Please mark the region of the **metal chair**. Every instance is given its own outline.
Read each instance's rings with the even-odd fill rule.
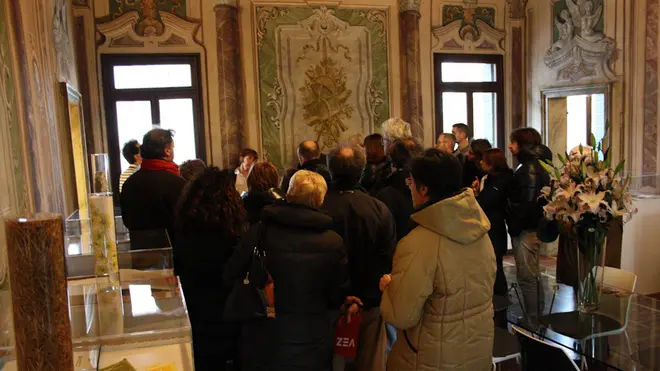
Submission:
[[[511,334],[506,330],[499,327],[495,326],[492,361],[493,365],[493,370],[500,370],[501,363],[513,359],[519,364],[521,355],[520,350],[520,345],[516,336]]]
[[[572,370],[577,371],[581,370],[572,359],[567,350],[564,349],[530,335],[523,330],[513,325],[513,329],[517,334],[521,349],[522,371],[550,371],[563,370],[568,371]]]

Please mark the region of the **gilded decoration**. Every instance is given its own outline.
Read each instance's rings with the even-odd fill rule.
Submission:
[[[332,58],[324,58],[317,66],[310,66],[306,74],[307,78],[304,86],[299,89],[303,95],[304,117],[308,126],[312,127],[316,135],[315,140],[323,147],[329,147],[340,141],[342,133],[349,129],[343,121],[351,118],[354,110],[347,101],[352,92],[346,86],[346,72]]]
[[[384,9],[367,9],[300,6],[281,6],[277,7],[257,6],[254,12],[258,47],[258,68],[259,78],[261,131],[263,150],[269,160],[282,169],[294,164],[296,147],[303,140],[316,139],[324,150],[338,142],[360,137],[378,130],[381,121],[390,116],[389,94],[388,47],[388,12]]]
[[[110,11],[113,20],[128,12],[136,10],[139,14],[139,20],[136,31],[140,35],[159,35],[163,33],[164,26],[160,16],[160,12],[168,12],[182,18],[186,18],[186,0],[110,0]]]

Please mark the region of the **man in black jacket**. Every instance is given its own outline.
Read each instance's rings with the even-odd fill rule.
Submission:
[[[343,238],[347,251],[351,284],[347,301],[350,313],[358,312],[358,307],[355,303],[361,303],[363,307],[363,318],[361,323],[357,357],[352,369],[369,371],[374,370],[385,370],[386,362],[387,337],[384,322],[380,314],[381,293],[379,287],[379,281],[383,274],[390,273],[396,240],[394,219],[386,205],[365,193],[359,185],[360,174],[366,162],[364,153],[354,146],[340,145],[331,151],[328,161],[332,182],[322,208],[333,218],[334,230]]]
[[[541,136],[534,128],[522,128],[516,130],[511,134],[509,148],[512,154],[517,157],[519,164],[515,171],[509,199],[511,210],[509,229],[515,254],[517,274],[517,279],[522,291],[525,308],[529,319],[533,321],[537,320],[540,311],[544,306],[544,297],[543,288],[540,281],[539,256],[540,252],[540,242],[537,233],[543,214],[542,205],[538,202],[542,187],[549,185],[549,174],[544,170],[539,161],[553,158],[549,149],[541,144]]]
[[[423,148],[412,139],[407,139],[403,140],[399,139],[393,143],[390,147],[388,158],[392,168],[392,173],[385,179],[384,188],[379,191],[376,197],[388,207],[394,218],[396,226],[396,232],[397,242],[406,236],[411,230],[410,217],[415,211],[412,200],[411,193],[406,180],[410,175],[408,166],[413,157],[423,152]]]
[[[299,170],[306,170],[315,172],[321,175],[326,181],[329,184],[331,180],[328,170],[325,156],[321,154],[320,147],[316,141],[305,141],[300,143],[297,150],[299,164],[297,168],[293,168],[288,170],[282,179],[280,188],[285,195],[288,190],[290,181],[293,175]]]
[[[174,217],[175,207],[185,185],[185,181],[179,174],[179,166],[173,162],[174,156],[174,150],[173,131],[161,129],[153,129],[144,136],[142,145],[140,149],[143,160],[140,170],[127,179],[123,186],[120,198],[123,222],[130,231],[131,249],[163,248],[171,246],[170,241],[174,241]],[[164,231],[168,231],[170,240],[166,238]]]

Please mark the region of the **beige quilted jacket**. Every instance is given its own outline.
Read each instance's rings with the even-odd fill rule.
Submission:
[[[495,255],[488,234],[490,223],[476,201],[472,190],[466,188],[462,193],[427,207],[411,216],[418,226],[398,244],[393,264],[392,279],[382,298],[381,309],[384,319],[399,329],[397,341],[388,360],[388,371],[486,371],[491,369],[491,361],[494,325],[492,303],[493,287],[496,271]]]

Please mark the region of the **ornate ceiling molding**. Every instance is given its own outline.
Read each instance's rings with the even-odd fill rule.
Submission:
[[[504,43],[506,32],[502,30],[492,27],[478,18],[475,23],[476,27],[463,27],[462,23],[458,20],[447,25],[433,28],[432,32],[435,39],[433,51],[438,52],[446,51],[451,52],[461,51],[466,52],[476,52],[489,54],[502,54],[505,52]]]
[[[193,48],[197,50],[203,45],[194,37],[202,24],[186,21],[170,13],[164,12],[160,12],[160,18],[162,22],[162,32],[147,32],[143,35],[137,34],[138,22],[140,18],[139,13],[135,11],[131,11],[122,15],[118,18],[109,22],[97,25],[97,30],[105,38],[99,48],[100,49],[112,50],[120,48],[160,48],[165,49],[172,48],[176,48],[177,50]]]

